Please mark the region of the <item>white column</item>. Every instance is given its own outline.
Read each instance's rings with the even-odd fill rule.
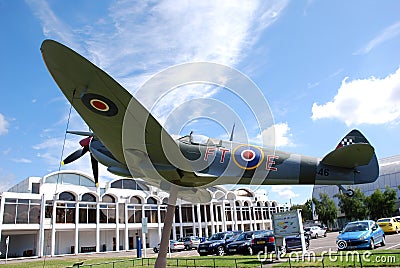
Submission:
[[[208,231],[208,225],[207,210],[207,204],[204,204],[203,207],[204,215],[205,219],[204,217],[205,229],[205,237],[208,237],[209,236]]]
[[[162,224],[163,226],[161,219],[161,206],[162,204],[157,203],[157,210],[158,226],[158,241],[161,241],[162,229]]]
[[[100,252],[100,202],[97,202],[96,205],[96,252]]]
[[[197,204],[197,210],[198,226],[199,229],[198,236],[201,237],[203,236],[202,231],[202,222],[201,215],[200,204]]]
[[[173,239],[176,240],[177,238],[176,229],[175,214],[174,212],[173,216],[172,231]],[[174,209],[176,210],[176,206]]]
[[[128,200],[127,199],[124,205],[125,209],[124,208],[125,220],[125,231],[124,235],[125,239],[124,243],[125,245],[124,247],[125,251],[129,250],[129,235],[128,220],[129,222],[128,215],[128,203],[127,205]]]
[[[181,204],[178,205],[179,221],[180,235],[182,238],[184,234],[183,233],[183,225],[182,212],[182,208]]]
[[[211,224],[211,235],[215,233],[215,225],[214,218],[215,220],[214,213],[214,207],[212,202],[210,202],[210,208]]]
[[[51,251],[50,255],[53,256],[55,255],[55,249],[56,231],[56,212],[57,214],[56,207],[57,202],[54,197],[53,206],[52,224],[51,237]]]
[[[196,228],[195,211],[194,206],[196,205],[192,204],[191,206],[192,212],[192,230],[193,230],[192,232],[195,237],[196,235],[196,230],[195,226]]]
[[[238,223],[237,210],[236,203],[237,202],[233,201],[233,209],[234,213],[233,214],[234,226],[234,230],[239,230]]]
[[[119,205],[120,205],[117,200],[115,204],[115,208],[116,228],[115,234],[116,238],[116,247],[115,251],[118,252],[119,252],[119,242],[120,238],[119,231]]]
[[[41,199],[41,207],[39,231],[38,253],[38,257],[40,257],[44,256],[44,247],[45,237],[44,233],[45,217],[45,199],[44,194],[42,194]],[[3,199],[2,197],[0,207],[1,205],[0,212],[0,229],[2,225],[3,220],[4,204],[4,197]],[[0,230],[0,238],[1,236],[1,229]]]
[[[239,209],[240,209],[240,214],[241,218],[240,216],[241,220],[241,230],[244,231],[245,231],[244,228],[244,222],[243,213],[242,204]]]
[[[75,209],[75,238],[74,249],[74,253],[75,255],[78,254],[79,240],[79,228],[78,230],[79,222],[79,202],[78,200],[75,204],[76,208]]]
[[[249,208],[253,211],[252,215],[253,213],[253,220],[254,226],[254,230],[257,230],[257,219],[258,221],[256,214],[256,209],[258,208],[257,206],[253,207],[255,206]]]
[[[225,203],[226,202],[222,201],[221,209],[221,213],[222,227],[222,231],[226,231],[227,230],[226,226],[226,222],[225,207]]]

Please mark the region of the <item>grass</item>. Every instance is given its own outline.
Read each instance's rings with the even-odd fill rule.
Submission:
[[[293,258],[289,260],[286,256],[281,262],[273,264],[274,267],[389,267],[400,266],[400,250],[377,250],[373,251],[345,251],[323,256],[319,255],[310,257],[306,256],[304,261]],[[155,258],[137,259],[133,259],[130,257],[108,258],[88,258],[84,256],[78,258],[42,259],[16,263],[9,263],[1,266],[3,267],[28,268],[41,268],[46,267],[51,268],[70,267],[74,264],[80,262],[85,263],[79,267],[105,268],[146,267],[154,267]],[[226,256],[222,257],[214,256],[178,258],[167,259],[167,267],[260,267],[260,262],[256,256],[238,256]],[[274,261],[274,256],[268,256],[269,261],[271,257]],[[267,264],[264,261],[263,265]]]

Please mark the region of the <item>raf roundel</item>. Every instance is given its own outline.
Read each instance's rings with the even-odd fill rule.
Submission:
[[[113,116],[117,114],[118,113],[118,109],[116,105],[109,99],[103,96],[96,94],[89,93],[82,96],[81,99],[85,106],[91,111],[100,115],[109,116]]]
[[[233,152],[233,159],[236,165],[241,168],[244,169],[249,170],[257,168],[262,162],[264,158],[264,154],[262,150],[258,147],[249,145],[242,145],[237,147],[236,147]]]

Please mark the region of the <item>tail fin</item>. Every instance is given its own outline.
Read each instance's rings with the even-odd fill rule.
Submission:
[[[356,184],[372,182],[376,180],[379,175],[379,168],[374,148],[371,145],[359,130],[353,130],[345,136],[339,143],[336,148],[336,149],[327,154],[321,161],[321,163],[332,166],[353,169],[355,174],[354,183]]]

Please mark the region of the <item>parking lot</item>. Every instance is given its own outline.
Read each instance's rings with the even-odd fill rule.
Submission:
[[[312,252],[319,253],[325,251],[337,251],[336,238],[339,233],[337,232],[329,232],[326,237],[322,237],[315,239],[311,239],[309,251],[314,251]],[[386,234],[386,245],[382,247],[381,245],[375,249],[400,249],[400,234]],[[199,256],[196,250],[190,250],[186,251],[175,252],[171,253],[171,257],[182,257]],[[147,257],[156,257],[157,255],[152,252],[148,251]]]

